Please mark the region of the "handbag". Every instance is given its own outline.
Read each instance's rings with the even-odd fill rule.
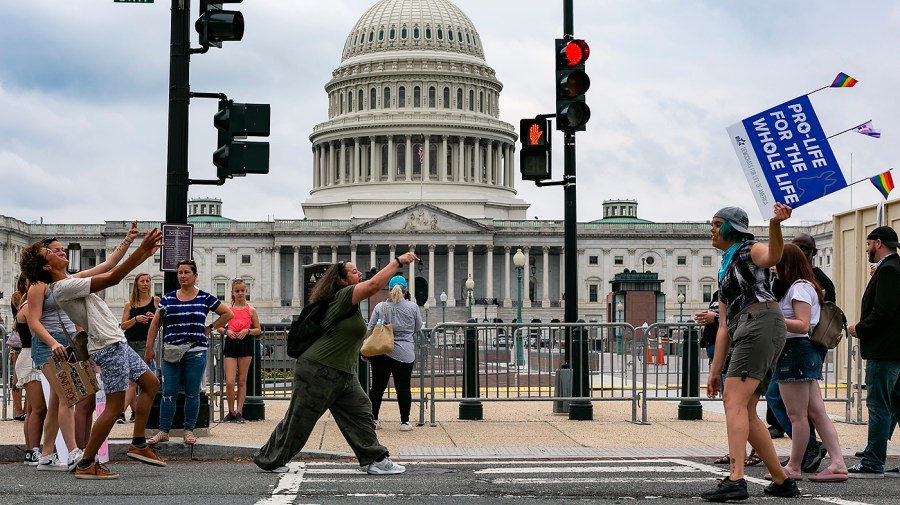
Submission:
[[[57,310],[57,316],[69,343],[73,349],[76,361],[72,363],[58,358],[54,355],[49,363],[53,365],[53,372],[47,379],[60,398],[64,399],[69,407],[74,405],[81,401],[94,395],[100,390],[95,371],[91,365],[87,347],[87,333],[83,331],[77,332],[74,338],[70,336]]]
[[[370,357],[392,353],[394,349],[394,338],[392,325],[388,316],[387,311],[384,311],[384,302],[382,302],[383,312],[384,319],[380,319],[366,338],[360,350],[361,354],[366,357]]]
[[[7,334],[7,337],[5,342],[7,347],[11,349],[16,351],[20,351],[22,347],[21,339],[17,331],[12,331]]]

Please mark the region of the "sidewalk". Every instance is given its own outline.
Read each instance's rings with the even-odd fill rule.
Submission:
[[[408,432],[400,432],[396,402],[383,403],[381,419],[384,429],[377,432],[379,439],[398,460],[510,458],[720,457],[728,452],[724,417],[718,404],[705,404],[702,421],[682,421],[677,419],[677,402],[652,402],[649,407],[649,425],[630,424],[631,406],[624,402],[594,402],[594,419],[590,421],[570,421],[567,416],[552,413],[552,402],[483,402],[484,421],[464,421],[458,419],[458,404],[454,402],[437,403],[437,426],[418,426]],[[264,443],[287,409],[288,400],[266,399],[265,420],[245,423],[211,423],[208,436],[201,437],[193,449],[179,442],[164,444],[159,453],[168,459],[220,460],[250,457]],[[325,415],[319,422],[299,458],[315,459],[352,458],[352,453],[330,415]],[[0,421],[0,461],[22,461],[24,447],[21,421]],[[866,445],[867,426],[835,422],[845,456],[851,456]],[[125,459],[124,452],[131,439],[132,424],[116,424],[110,436],[110,453],[113,460]],[[788,455],[791,441],[783,438],[774,441],[779,454]],[[833,416],[842,415],[841,406],[828,404]],[[888,455],[900,456],[900,448],[889,444]],[[418,403],[413,403],[412,423],[418,420]],[[426,423],[430,413],[426,411]]]

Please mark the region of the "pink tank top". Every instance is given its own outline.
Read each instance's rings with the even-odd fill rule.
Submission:
[[[249,305],[239,309],[231,307],[231,310],[235,316],[228,322],[228,328],[232,331],[236,332],[251,328],[251,323],[250,306]]]

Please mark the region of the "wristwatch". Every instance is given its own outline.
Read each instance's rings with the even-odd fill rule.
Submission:
[[[398,268],[402,268],[403,266],[402,262],[398,259],[400,258],[395,258],[396,261],[398,265]]]

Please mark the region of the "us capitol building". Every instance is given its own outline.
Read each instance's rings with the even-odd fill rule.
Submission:
[[[210,197],[190,200],[187,219],[194,227],[194,259],[199,266],[199,287],[227,301],[231,278],[242,278],[263,323],[285,321],[301,307],[301,265],[349,259],[363,272],[383,267],[397,255],[413,250],[422,260],[404,272],[417,302],[430,305],[429,325],[441,321],[441,294],[446,292],[446,320],[462,321],[468,317],[466,279],[473,278],[473,317],[510,321],[516,317],[517,273],[512,258],[520,247],[526,257],[523,279],[523,319],[562,320],[565,296],[578,296],[579,316],[589,321],[614,321],[615,295],[611,281],[625,273],[658,280],[656,319],[674,321],[681,307],[686,315],[706,307],[714,290],[721,254],[711,246],[708,222],[654,223],[638,218],[637,201],[625,199],[604,200],[601,217],[578,224],[578,251],[564,251],[564,229],[562,220],[526,220],[528,203],[517,197],[516,134],[512,125],[499,119],[502,84],[486,61],[479,34],[468,17],[449,0],[380,0],[363,14],[347,36],[341,61],[326,86],[329,117],[312,130],[309,172],[314,187],[302,206],[304,219],[251,222],[228,220],[222,201]],[[121,241],[129,222],[111,220],[101,224],[31,224],[0,215],[0,290],[11,294],[22,248],[44,237],[57,237],[68,249],[73,268],[88,268],[103,260]],[[818,266],[831,275],[832,251],[832,222],[784,228],[786,241],[801,231],[815,236],[819,247]],[[578,255],[578,294],[564,294],[564,254]],[[134,280],[134,276],[103,294],[115,314],[123,308]],[[163,280],[158,257],[134,271],[151,272],[155,294],[162,294]],[[750,230],[764,240],[767,228]],[[685,295],[683,307],[676,302],[678,292]],[[138,223],[143,230],[159,222]],[[8,315],[8,300],[3,299],[4,314]]]

